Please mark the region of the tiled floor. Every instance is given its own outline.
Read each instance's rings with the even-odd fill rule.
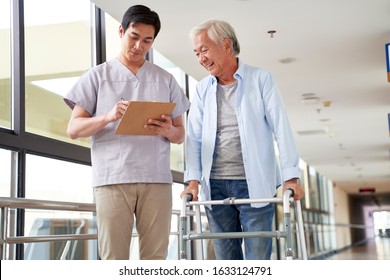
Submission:
[[[377,237],[371,240],[364,244],[347,249],[340,252],[325,259],[328,260],[390,260],[390,238],[383,238]]]

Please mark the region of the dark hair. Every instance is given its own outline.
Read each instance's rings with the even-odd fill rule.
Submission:
[[[161,26],[160,20],[158,14],[147,7],[142,5],[135,5],[128,8],[128,10],[124,13],[123,17],[122,22],[121,24],[125,32],[131,24],[144,23],[144,24],[153,25],[155,29],[154,38],[156,38],[158,33],[159,33]]]

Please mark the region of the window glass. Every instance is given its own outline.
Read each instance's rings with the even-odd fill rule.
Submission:
[[[325,211],[329,211],[329,203],[328,194],[329,196],[328,187],[328,180],[325,176],[319,175],[320,180],[319,181],[319,191],[321,206],[321,210]]]
[[[330,251],[331,249],[331,237],[330,233],[331,229],[329,225],[329,215],[325,214],[323,214],[323,218],[322,220],[323,224],[324,240],[324,251]]]
[[[93,192],[91,180],[91,167],[64,161],[28,154],[26,157],[26,198],[31,199],[87,203],[93,203]],[[57,210],[31,210],[27,209],[25,215],[25,235],[30,236],[45,235],[86,233],[91,234],[97,232],[92,212],[63,211]],[[25,246],[25,259],[91,259],[96,258],[96,240],[92,241],[85,241],[73,242],[69,241],[55,242],[30,243]]]
[[[319,209],[319,201],[318,182],[318,174],[314,168],[310,166],[309,169],[309,194],[310,204],[312,209]]]
[[[7,150],[1,149],[0,150],[0,196],[5,197],[10,197],[11,191],[11,169],[12,163],[11,154],[12,152]]]
[[[71,0],[65,1],[51,0],[24,1],[25,21],[25,76],[26,131],[52,138],[87,146],[89,139],[71,140],[66,136],[66,129],[71,111],[63,101],[63,97],[74,84],[80,75],[91,66],[90,0]]]
[[[1,60],[0,67],[0,127],[11,128],[11,98],[10,75],[11,72],[10,59],[10,1],[0,1],[0,62]]]
[[[109,60],[113,58],[117,57],[120,51],[121,44],[121,40],[119,36],[119,30],[120,22],[119,22],[111,16],[110,15],[106,13],[105,15],[106,41],[106,59]]]
[[[51,211],[40,211],[26,210],[25,217],[27,221],[31,221],[31,223],[26,223],[25,235],[31,237],[36,236],[40,236],[76,234],[97,234],[96,225],[92,213],[59,211],[54,213]],[[24,247],[24,260],[92,260],[97,259],[97,239],[90,240],[76,240],[49,242],[42,242],[26,243]]]
[[[28,154],[26,157],[26,198],[33,199],[49,200],[91,203],[93,202],[93,192],[91,178],[91,167],[84,165],[33,155]]]
[[[382,210],[384,211],[377,211],[373,212],[374,232],[375,236],[378,236],[382,238],[390,238],[390,211]]]
[[[188,78],[189,97],[190,101],[192,101],[192,99],[195,93],[196,88],[196,84],[199,82],[192,77],[190,75]]]
[[[308,193],[309,193],[309,183],[308,166],[306,162],[301,159],[299,160],[300,176],[300,183],[305,192],[305,194],[301,201],[302,207],[310,208],[310,201]]]
[[[172,74],[178,83],[181,88],[185,91],[185,72],[181,71],[183,70],[177,66],[155,49],[153,49],[153,62]]]
[[[153,49],[153,63],[163,68],[174,76],[179,85],[185,93],[185,73],[177,66],[160,53],[157,50]],[[176,145],[178,144],[171,144],[171,169],[178,171],[184,171],[184,144]],[[183,126],[186,122],[185,114],[183,114]]]

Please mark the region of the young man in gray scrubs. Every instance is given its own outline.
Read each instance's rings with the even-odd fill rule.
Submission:
[[[125,13],[119,29],[119,36],[121,40],[121,50],[118,57],[92,68],[83,75],[63,100],[73,109],[68,126],[68,134],[70,138],[91,137],[91,149],[94,193],[96,202],[99,252],[101,259],[128,259],[135,215],[136,228],[139,236],[140,259],[165,259],[167,255],[171,223],[172,203],[172,177],[170,167],[170,143],[182,144],[185,134],[181,115],[189,109],[189,101],[172,75],[161,68],[145,60],[145,55],[150,49],[160,29],[160,21],[157,13],[142,5],[137,5],[129,8]],[[155,131],[159,136],[140,136],[116,135],[115,130],[129,102],[134,100],[145,101],[176,102],[176,106],[171,115],[162,115],[164,121],[150,120],[146,128]]]

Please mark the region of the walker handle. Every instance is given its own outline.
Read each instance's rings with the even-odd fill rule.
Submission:
[[[186,211],[187,203],[188,202],[192,200],[193,196],[191,193],[185,193],[182,197],[182,205],[180,217],[183,219],[187,219],[186,215]]]
[[[291,191],[290,197],[294,197],[294,190],[290,188],[286,189]]]
[[[189,201],[192,201],[193,197],[194,196],[190,193],[186,193],[183,197],[184,200],[184,197],[187,202]]]

